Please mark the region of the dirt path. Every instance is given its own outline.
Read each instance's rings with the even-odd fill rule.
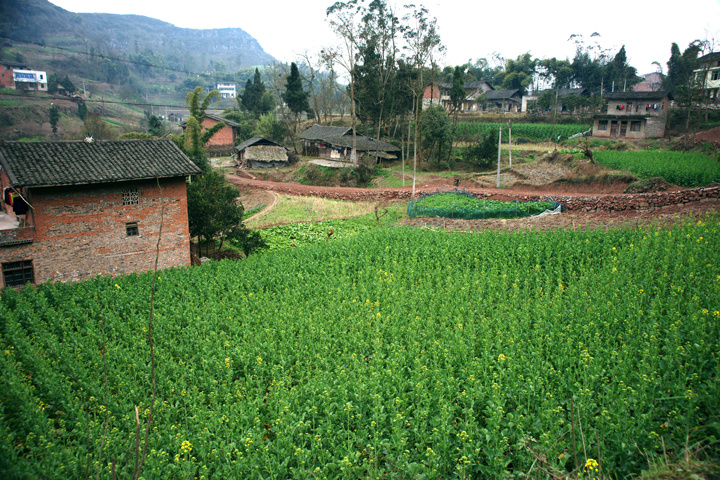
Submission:
[[[244,222],[248,222],[255,219],[260,218],[266,215],[272,211],[276,205],[278,200],[278,197],[276,193],[271,191],[270,193],[273,197],[272,203],[264,208],[259,212],[244,220]]]

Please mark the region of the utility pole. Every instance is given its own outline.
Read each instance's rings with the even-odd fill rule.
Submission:
[[[496,188],[500,188],[500,173],[501,151],[501,141],[502,129],[500,126],[499,130],[498,139],[498,152],[497,173],[497,177]]]
[[[509,134],[509,167],[512,168],[512,143],[511,136],[512,120],[508,120]]]

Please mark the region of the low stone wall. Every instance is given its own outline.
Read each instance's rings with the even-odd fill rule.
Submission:
[[[553,196],[553,200],[563,204],[570,211],[594,212],[635,211],[650,211],[667,207],[678,206],[683,206],[700,202],[717,202],[720,198],[720,187],[706,187],[701,188],[669,192],[660,192],[640,194],[630,194],[595,196],[580,196],[576,197],[564,196]]]
[[[632,194],[581,196],[553,195],[552,199],[564,205],[568,211],[593,212],[638,211],[651,211],[657,209],[674,206],[680,206],[700,202],[720,202],[720,187],[714,186],[680,191],[648,193],[644,194]],[[354,189],[339,189],[335,191],[319,187],[317,191],[309,190],[307,195],[338,199],[371,201],[380,199],[397,200],[410,200],[411,192],[407,190],[352,191]],[[515,195],[507,193],[469,190],[478,198],[490,198],[507,201],[512,200],[526,201],[533,200],[548,200],[548,195]],[[416,195],[436,193],[437,189],[428,190],[418,189]],[[272,190],[282,191],[282,187]]]

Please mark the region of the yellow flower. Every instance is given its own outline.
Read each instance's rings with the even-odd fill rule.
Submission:
[[[117,284],[115,284],[115,286],[117,289],[121,289],[121,287]]]
[[[184,454],[190,453],[192,450],[192,446],[190,442],[186,440],[182,442],[181,447],[181,452]]]
[[[498,361],[500,361],[501,362],[506,360],[507,359],[505,355],[501,353],[498,357]]]
[[[587,472],[592,473],[593,471],[597,472],[599,468],[598,462],[594,459],[587,459],[586,463],[584,467],[585,472]]]

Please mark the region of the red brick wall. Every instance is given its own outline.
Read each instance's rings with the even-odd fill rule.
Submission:
[[[0,64],[0,86],[4,88],[10,88],[14,89],[15,87],[14,79],[13,74],[13,69],[6,66]]]
[[[23,260],[33,260],[35,282],[54,281],[72,281],[90,278],[96,275],[112,275],[152,269],[154,265],[161,213],[160,193],[155,180],[102,185],[32,189],[29,200],[34,209],[34,227],[17,232],[17,239],[32,237],[34,243],[21,245],[0,247],[0,262]],[[158,268],[190,265],[190,259],[186,185],[185,178],[161,180],[162,192],[165,205]],[[139,194],[139,205],[122,206],[122,190],[135,187]],[[128,236],[125,225],[137,221],[139,236]]]
[[[212,137],[206,145],[209,147],[234,147],[234,136],[232,127],[226,125]],[[202,122],[203,130],[208,129],[219,122],[207,117]]]

